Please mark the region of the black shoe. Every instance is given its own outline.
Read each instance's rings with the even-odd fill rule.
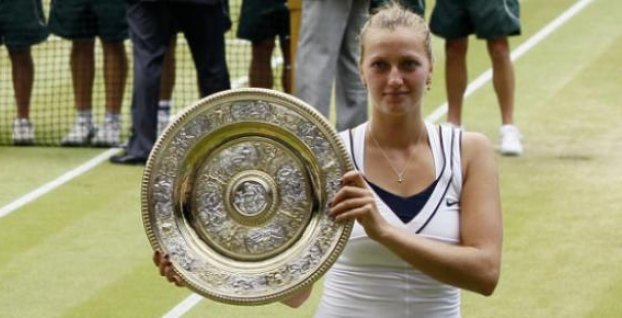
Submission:
[[[118,155],[115,155],[110,158],[110,162],[115,164],[136,165],[143,165],[146,163],[147,159],[148,158],[132,155],[124,152]]]

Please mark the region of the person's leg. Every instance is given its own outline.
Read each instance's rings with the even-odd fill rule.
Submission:
[[[30,47],[16,49],[10,48],[8,49],[11,62],[13,83],[14,90],[17,107],[17,115],[13,126],[12,139],[13,143],[17,145],[29,145],[34,143],[34,128],[29,119],[30,113],[30,104],[31,96],[34,80],[34,65],[30,49]]]
[[[17,106],[17,118],[29,118],[31,96],[34,80],[34,65],[30,49],[30,47],[25,48],[15,49],[11,48],[8,50],[11,62],[12,70],[12,76],[16,102]]]
[[[369,6],[369,0],[350,0],[350,6],[343,36],[337,61],[337,71],[335,81],[335,90],[336,106],[337,110],[336,127],[339,131],[357,126],[366,120],[368,111],[367,91],[362,83],[359,71],[359,44],[358,37],[361,29],[366,19]]]
[[[95,70],[94,49],[95,39],[87,39],[83,40],[72,40],[70,63],[74,96],[74,102],[77,114],[74,126],[60,143],[65,146],[80,146],[88,144],[94,133],[94,127],[92,121],[92,96]]]
[[[224,35],[226,24],[226,17],[222,9],[221,4],[208,5],[189,3],[180,4],[179,5],[180,10],[176,11],[176,18],[179,23],[188,43],[191,51],[197,74],[201,97],[225,90],[230,89],[230,80],[225,55],[225,44]]]
[[[104,76],[106,113],[119,114],[121,109],[127,77],[128,69],[128,62],[124,44],[123,42],[110,42],[102,41],[104,60]]]
[[[280,49],[283,59],[283,70],[281,75],[281,79],[283,90],[287,93],[292,93],[291,76],[291,61],[290,40],[290,36],[284,36],[279,38]]]
[[[95,136],[92,141],[93,146],[111,147],[120,145],[121,132],[121,118],[120,114],[127,75],[128,62],[123,41],[115,41],[113,42],[102,40],[104,60],[104,76],[105,98],[105,118],[102,125],[98,128]]]
[[[132,101],[132,126],[130,139],[125,154],[110,158],[113,163],[129,164],[144,163],[157,139],[157,105],[159,97],[160,78],[165,54],[173,32],[169,13],[168,4],[156,2],[139,2],[130,6],[128,10],[128,17],[129,31],[133,46],[133,55],[134,71]]]
[[[493,75],[493,84],[500,108],[501,113],[502,125],[508,125],[513,124],[514,120],[513,115],[515,82],[513,65],[510,56],[510,50],[508,41],[506,37],[502,37],[494,40],[487,40],[487,48],[491,59]]]
[[[16,114],[12,128],[12,142],[16,145],[30,145],[34,143],[34,127],[30,120],[31,99],[34,82],[34,63],[31,51],[32,46],[42,42],[47,38],[48,32],[42,8],[42,2],[38,1],[0,1],[0,27],[2,35],[0,43],[7,47],[11,64],[12,80],[16,109]]]
[[[349,1],[319,1],[303,0],[303,4],[296,60],[295,73],[295,95],[315,108],[328,118],[337,61],[346,23],[350,9]]]
[[[160,85],[160,93],[158,105],[157,120],[157,132],[158,136],[162,135],[165,128],[169,125],[172,103],[172,96],[175,84],[176,76],[176,65],[175,54],[177,37],[174,34],[165,55]]]
[[[446,89],[448,105],[447,121],[456,126],[461,126],[463,98],[467,85],[467,73],[466,56],[468,48],[468,37],[446,40],[445,45],[446,58],[445,67]]]
[[[275,22],[274,23],[276,34],[278,37],[280,50],[283,60],[281,78],[282,89],[287,93],[292,93],[292,76],[291,71],[292,67],[291,54],[291,48],[290,43],[291,33],[290,12],[286,5],[285,7],[275,13],[274,18]]]
[[[160,84],[160,94],[159,101],[171,101],[176,78],[176,61],[175,57],[176,43],[177,36],[173,36],[172,40],[171,40],[165,55]]]
[[[500,108],[502,123],[500,130],[500,152],[504,155],[521,155],[523,150],[521,140],[522,136],[519,130],[514,124],[514,102],[515,82],[513,65],[511,60],[509,44],[506,36],[491,40],[487,40],[488,51],[491,59],[493,76],[493,84]]]
[[[269,88],[269,89],[273,88],[273,78],[271,62],[272,54],[275,46],[274,42],[274,38],[270,38],[264,40],[252,42],[252,55],[249,73],[249,83],[250,87]]]
[[[469,36],[475,32],[472,14],[474,12],[478,13],[479,9],[470,7],[481,5],[477,0],[464,1],[462,0],[436,0],[430,18],[430,29],[432,33],[441,38],[445,39],[444,47],[445,55],[445,68],[444,72],[445,80],[445,88],[447,99],[448,108],[447,117],[447,122],[452,125],[459,127],[462,125],[462,116],[463,100],[467,85],[468,77],[467,63],[466,56],[467,56]]]
[[[89,39],[87,40],[73,40],[72,44],[70,61],[73,87],[74,93],[74,101],[77,111],[87,111],[91,109],[93,84],[95,71],[94,50],[94,39]]]

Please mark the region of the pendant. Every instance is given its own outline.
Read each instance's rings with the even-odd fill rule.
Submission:
[[[402,183],[403,182],[403,178],[400,177],[397,181],[398,183]]]

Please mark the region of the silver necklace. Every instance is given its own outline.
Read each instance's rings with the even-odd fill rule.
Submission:
[[[413,152],[411,151],[407,160],[400,172],[395,168],[391,161],[391,160],[375,137],[373,135],[371,131],[371,123],[369,123],[367,128],[369,136],[371,137],[375,144],[380,150],[385,159],[391,168],[398,178],[396,182],[401,183],[405,180],[404,175],[413,157]],[[423,134],[422,132],[418,138],[417,143]]]

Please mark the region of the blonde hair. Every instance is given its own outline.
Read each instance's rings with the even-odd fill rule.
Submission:
[[[376,10],[368,19],[364,25],[359,36],[360,48],[360,64],[364,57],[364,47],[365,37],[369,29],[374,28],[393,31],[400,27],[408,28],[423,36],[425,49],[427,57],[433,62],[433,58],[431,42],[431,37],[429,29],[423,17],[405,8],[398,2],[391,0]]]

